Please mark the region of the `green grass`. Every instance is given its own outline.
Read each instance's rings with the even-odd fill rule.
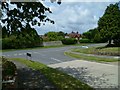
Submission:
[[[113,58],[102,58],[104,57],[100,58],[102,57],[90,56],[86,56],[74,53],[70,52],[65,52],[65,55],[73,57],[84,60],[92,61],[99,62],[116,62],[120,60],[117,59],[113,59],[115,58],[111,59]]]
[[[92,54],[103,53],[104,56],[104,54],[107,55],[115,55],[113,56],[118,55],[119,55],[118,49],[120,48],[116,47],[109,47],[105,48],[104,46],[104,48],[100,47],[91,47],[89,48],[76,48],[71,50],[71,51],[76,52],[87,54]]]
[[[94,47],[88,48],[83,48],[79,47],[81,48],[76,48],[71,50],[71,51],[76,52],[87,54],[92,54],[93,53],[95,48]]]
[[[68,90],[76,90],[77,89],[78,90],[77,88],[79,88],[79,90],[89,90],[93,90],[93,88],[92,88],[86,84],[81,82],[78,80],[74,78],[73,77],[66,74],[62,72],[52,68],[46,66],[46,65],[36,62],[34,62],[32,61],[19,58],[11,58],[13,59],[9,59],[12,60],[19,61],[20,62],[27,65],[28,66],[34,69],[39,70],[48,78],[48,80],[52,82],[58,89],[63,90],[66,88],[68,88]]]
[[[99,49],[99,51],[104,52],[109,52],[118,53],[118,49],[120,49],[119,47],[107,47],[109,48],[105,48]]]

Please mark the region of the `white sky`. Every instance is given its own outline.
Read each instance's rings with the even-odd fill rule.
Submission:
[[[48,16],[49,17],[55,21],[55,24],[47,23],[46,24],[46,25],[38,27],[38,26],[35,27],[37,31],[39,34],[43,34],[50,31],[61,31],[69,33],[73,31],[79,31],[77,32],[82,33],[94,28],[97,27],[97,23],[99,19],[99,17],[101,17],[104,13],[105,10],[109,4],[114,3],[116,2],[96,2],[97,0],[94,2],[63,2],[61,3],[63,4],[59,5],[55,3],[46,2],[44,5],[49,6],[51,9],[53,13],[51,14],[47,14]],[[79,0],[75,0],[75,1],[77,1]],[[106,1],[111,1],[109,0],[108,0]],[[70,0],[73,1],[74,1],[74,0]],[[85,1],[87,0],[83,0]],[[115,1],[117,0],[113,0]]]
[[[57,31],[55,32],[61,31],[69,33],[73,31],[79,31],[77,32],[82,33],[94,28],[97,27],[97,23],[99,19],[99,17],[101,17],[104,13],[105,10],[109,4],[118,2],[120,0],[62,0],[61,6],[56,3],[51,3],[50,0],[44,0],[46,1],[42,3],[46,6],[50,8],[53,13],[51,14],[47,13],[47,16],[51,19],[55,21],[55,24],[47,23],[45,24],[47,25],[36,26],[34,27],[40,35],[50,31]],[[13,7],[15,7],[14,5]],[[12,9],[12,6],[11,7]]]

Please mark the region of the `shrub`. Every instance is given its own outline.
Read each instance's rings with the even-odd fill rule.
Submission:
[[[115,39],[113,40],[114,46],[119,47],[120,47],[120,39]]]
[[[12,48],[12,40],[9,38],[5,38],[3,39],[2,40],[2,49],[7,49]]]
[[[73,38],[66,38],[61,40],[63,44],[67,45],[76,44],[77,42],[77,40]]]
[[[14,75],[16,71],[16,65],[10,61],[9,61],[6,59],[2,57],[2,74],[3,78],[9,75]]]
[[[89,39],[82,39],[78,41],[81,43],[91,43],[93,42]]]
[[[43,42],[42,38],[38,37],[39,36],[30,37],[29,35],[22,37],[22,35],[16,36],[12,35],[9,37],[3,38],[2,41],[2,49],[13,49],[26,48],[32,48],[33,47],[42,46],[42,42]]]

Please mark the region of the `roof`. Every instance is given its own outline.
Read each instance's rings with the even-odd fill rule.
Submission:
[[[71,32],[69,35],[69,37],[73,38],[77,38],[75,37],[80,38],[81,34],[77,33],[79,32],[74,33],[76,32]]]

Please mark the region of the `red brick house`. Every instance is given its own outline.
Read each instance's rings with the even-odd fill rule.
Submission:
[[[65,38],[77,38],[75,39],[80,40],[81,36],[82,35],[77,32],[76,33],[72,31],[72,32],[66,35]]]

